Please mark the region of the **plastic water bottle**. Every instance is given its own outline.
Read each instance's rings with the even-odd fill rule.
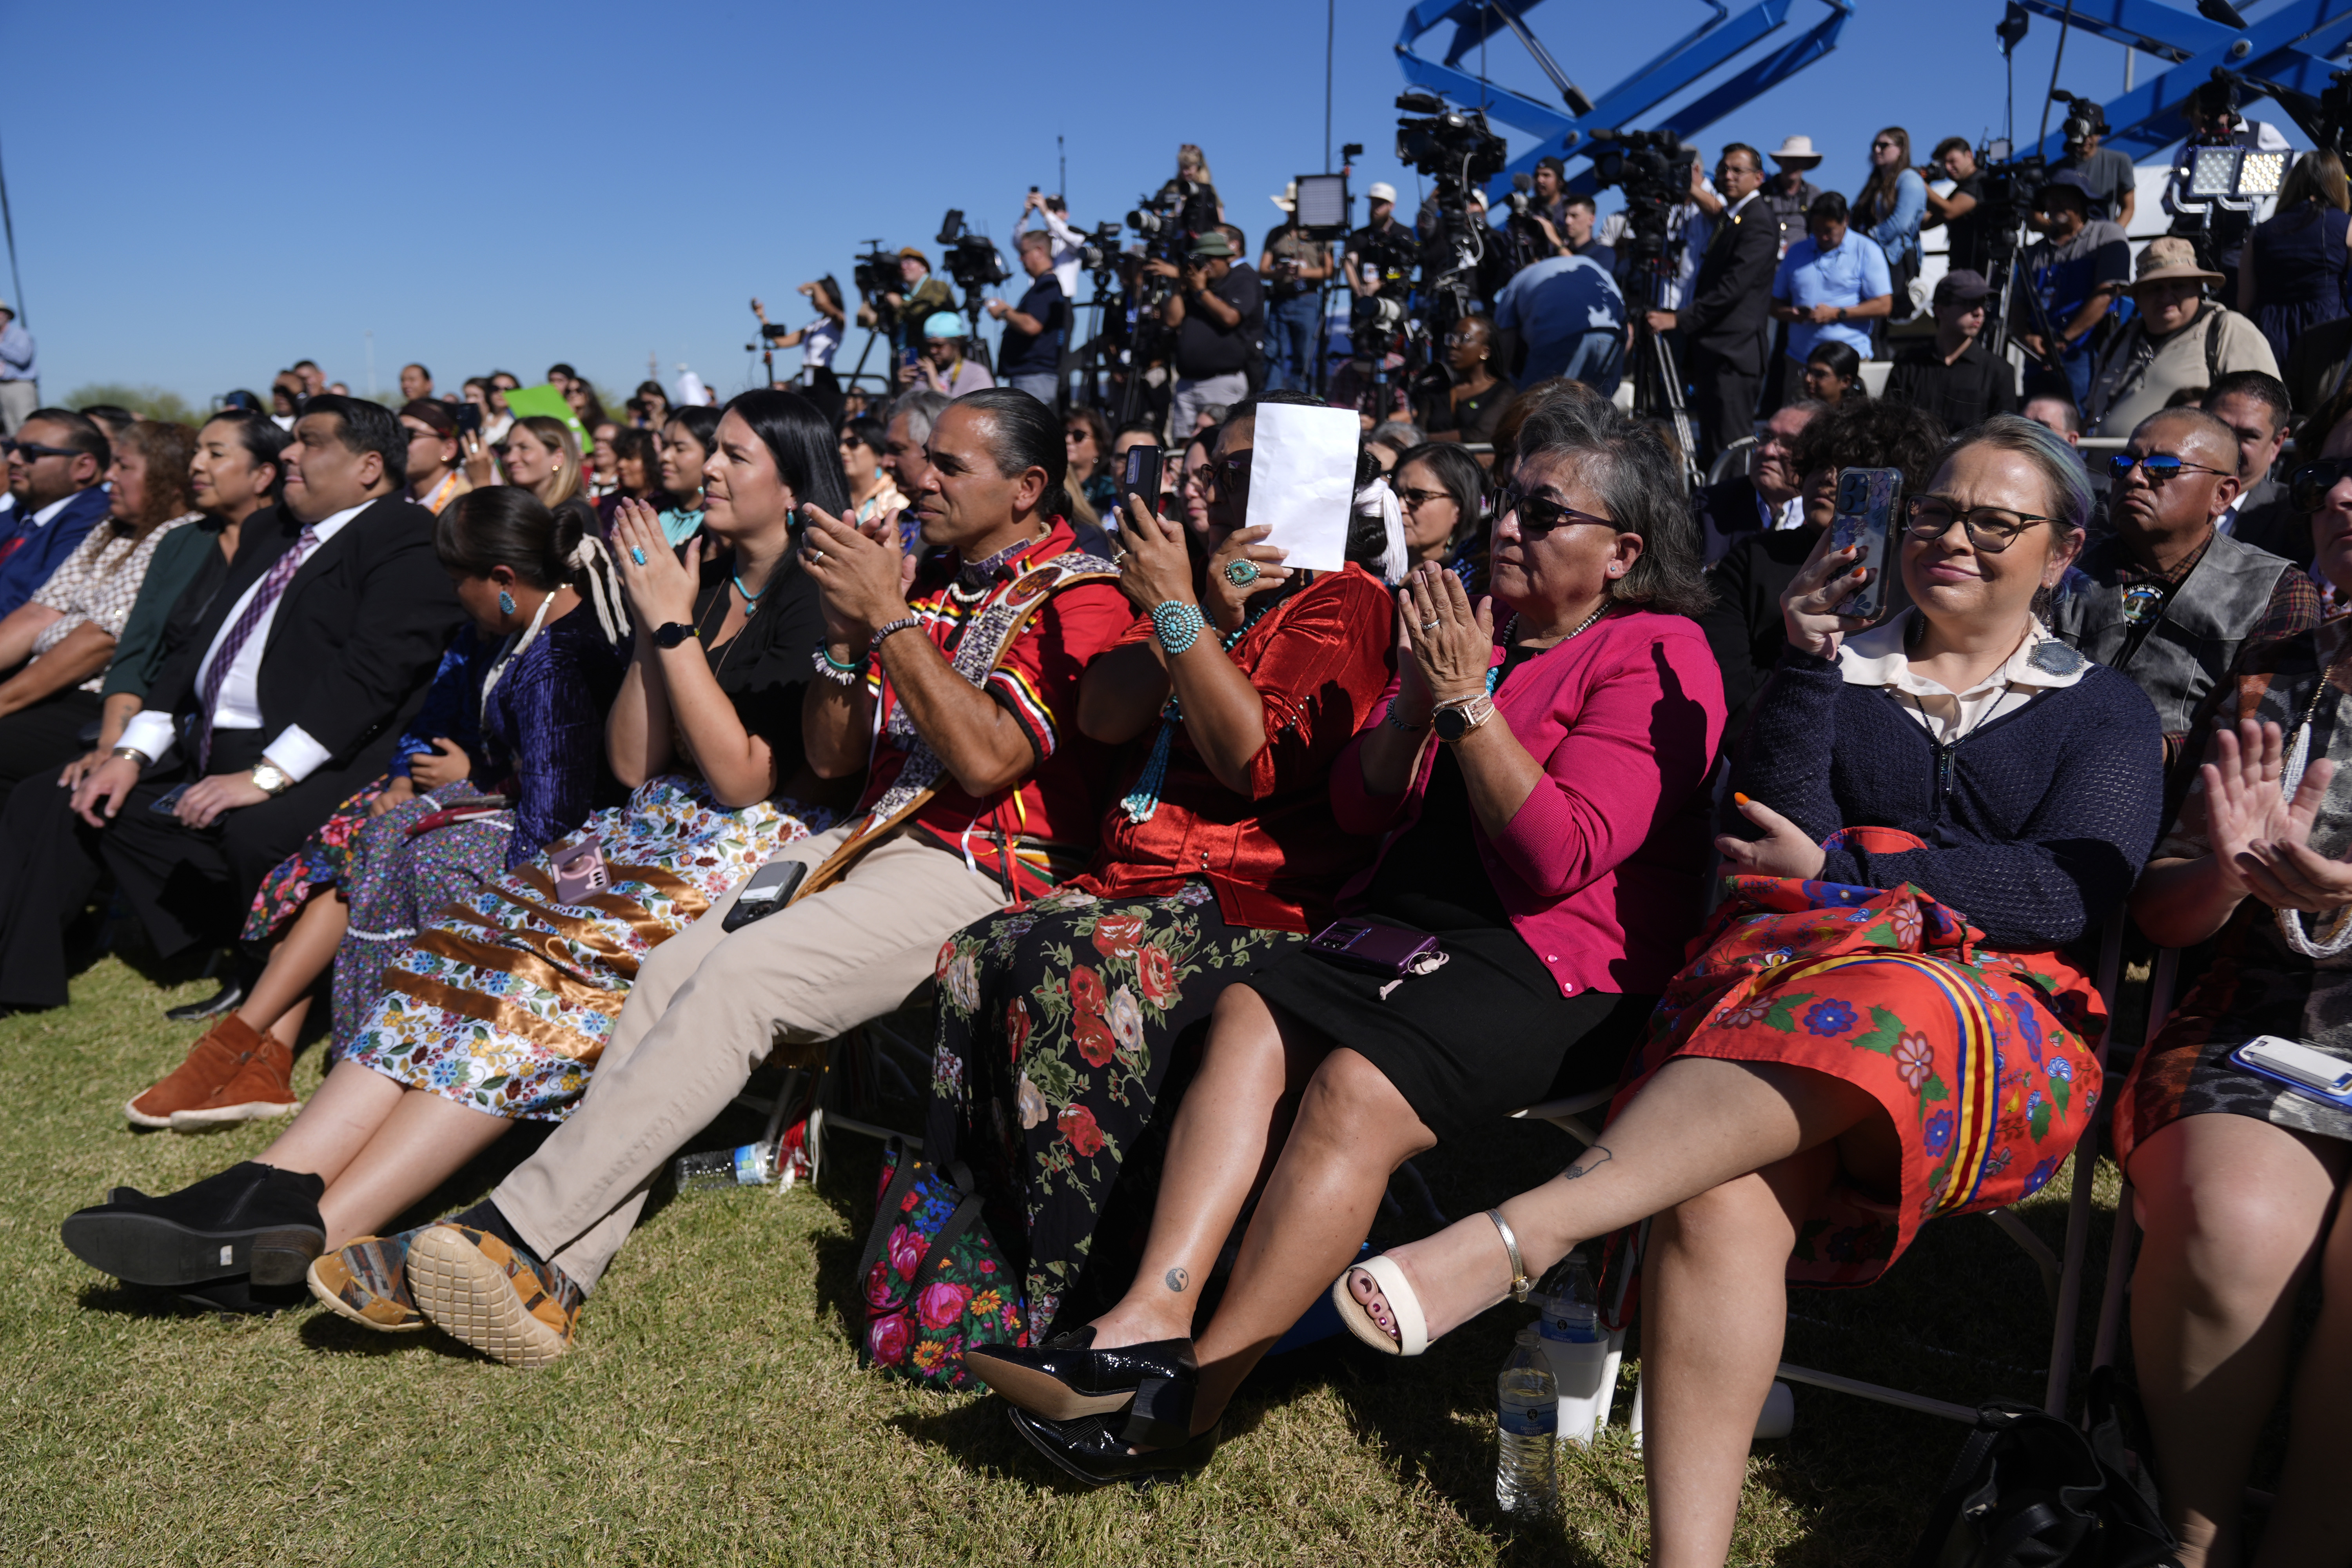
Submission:
[[[1555,1292],[1536,1298],[1540,1310],[1539,1336],[1558,1388],[1558,1436],[1562,1441],[1588,1447],[1595,1436],[1608,1353],[1608,1338],[1598,1323],[1597,1293],[1583,1257],[1573,1254],[1554,1271]]]
[[[774,1176],[776,1150],[769,1144],[753,1142],[733,1149],[681,1155],[676,1165],[676,1185],[681,1193],[699,1188],[763,1185]]]
[[[1506,1514],[1523,1519],[1544,1517],[1555,1511],[1558,1499],[1556,1437],[1558,1420],[1558,1390],[1542,1349],[1538,1329],[1533,1324],[1518,1331],[1513,1351],[1498,1378],[1498,1461],[1496,1487],[1497,1505]]]

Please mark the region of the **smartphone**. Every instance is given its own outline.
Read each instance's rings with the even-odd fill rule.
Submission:
[[[483,424],[481,406],[469,402],[461,402],[452,406],[451,413],[457,430],[462,434],[479,433]]]
[[[810,869],[804,860],[778,858],[768,862],[748,881],[722,922],[722,932],[731,932],[787,905]]]
[[[568,905],[578,905],[587,897],[611,887],[610,874],[602,854],[600,839],[592,834],[581,843],[556,853],[554,862],[558,902]]]
[[[2263,1036],[2251,1040],[2232,1053],[2232,1058],[2244,1067],[2307,1095],[2343,1109],[2352,1109],[2352,1065],[2300,1042],[2275,1036]]]
[[[1139,445],[1129,448],[1125,456],[1120,485],[1121,510],[1123,513],[1125,500],[1131,495],[1143,499],[1147,511],[1158,512],[1160,503],[1164,449],[1155,445]]]
[[[175,815],[177,804],[192,785],[188,783],[182,783],[167,791],[151,803],[149,810],[168,816]]]
[[[1888,605],[1887,585],[1889,568],[1894,559],[1893,537],[1902,500],[1902,473],[1896,468],[1846,468],[1840,470],[1834,519],[1832,524],[1832,549],[1859,547],[1862,552],[1855,564],[1872,573],[1863,587],[1846,599],[1839,609],[1842,615],[1874,621],[1883,615]]]
[[[1444,959],[1437,939],[1425,933],[1355,920],[1342,920],[1332,922],[1309,941],[1308,952],[1342,966],[1379,975],[1400,978],[1435,968]]]

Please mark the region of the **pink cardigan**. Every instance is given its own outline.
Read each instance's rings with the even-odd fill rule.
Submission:
[[[1702,914],[1702,883],[1711,843],[1704,784],[1726,721],[1720,668],[1701,629],[1685,616],[1622,610],[1572,639],[1535,656],[1516,668],[1496,695],[1501,716],[1546,773],[1497,841],[1472,823],[1483,864],[1517,932],[1560,982],[1561,992],[1657,993],[1677,971]],[[1344,832],[1385,836],[1373,864],[1341,890],[1343,910],[1368,889],[1390,845],[1418,818],[1438,746],[1426,749],[1412,788],[1401,796],[1374,795],[1364,786],[1360,749],[1397,695],[1394,681],[1332,771],[1334,816]]]

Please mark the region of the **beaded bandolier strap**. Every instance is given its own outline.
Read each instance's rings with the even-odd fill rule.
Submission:
[[[1083,583],[1118,581],[1118,569],[1108,560],[1069,551],[974,592],[954,580],[911,606],[929,626],[942,619],[963,619],[963,631],[949,658],[952,669],[976,688],[984,685],[1038,612],[1060,591]],[[879,732],[900,743],[908,755],[898,774],[842,846],[807,877],[794,896],[796,901],[838,880],[867,851],[920,810],[935,795],[945,766],[900,705],[888,700],[877,664],[868,677],[884,713]]]

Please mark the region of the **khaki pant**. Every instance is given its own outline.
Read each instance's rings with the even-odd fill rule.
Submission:
[[[950,933],[1001,909],[1005,896],[996,881],[973,875],[958,854],[904,835],[869,851],[842,881],[729,935],[720,929],[733,893],[655,952],[641,969],[577,1111],[492,1194],[501,1213],[540,1257],[556,1264],[583,1289],[592,1289],[635,1222],[649,1187],[674,1152],[723,1112],[775,1046],[824,1042],[896,1009],[932,974],[937,952]],[[842,827],[792,845],[782,854],[815,867],[846,838]]]
[[[26,380],[0,381],[0,435],[13,436],[24,422],[39,405],[37,383]]]

